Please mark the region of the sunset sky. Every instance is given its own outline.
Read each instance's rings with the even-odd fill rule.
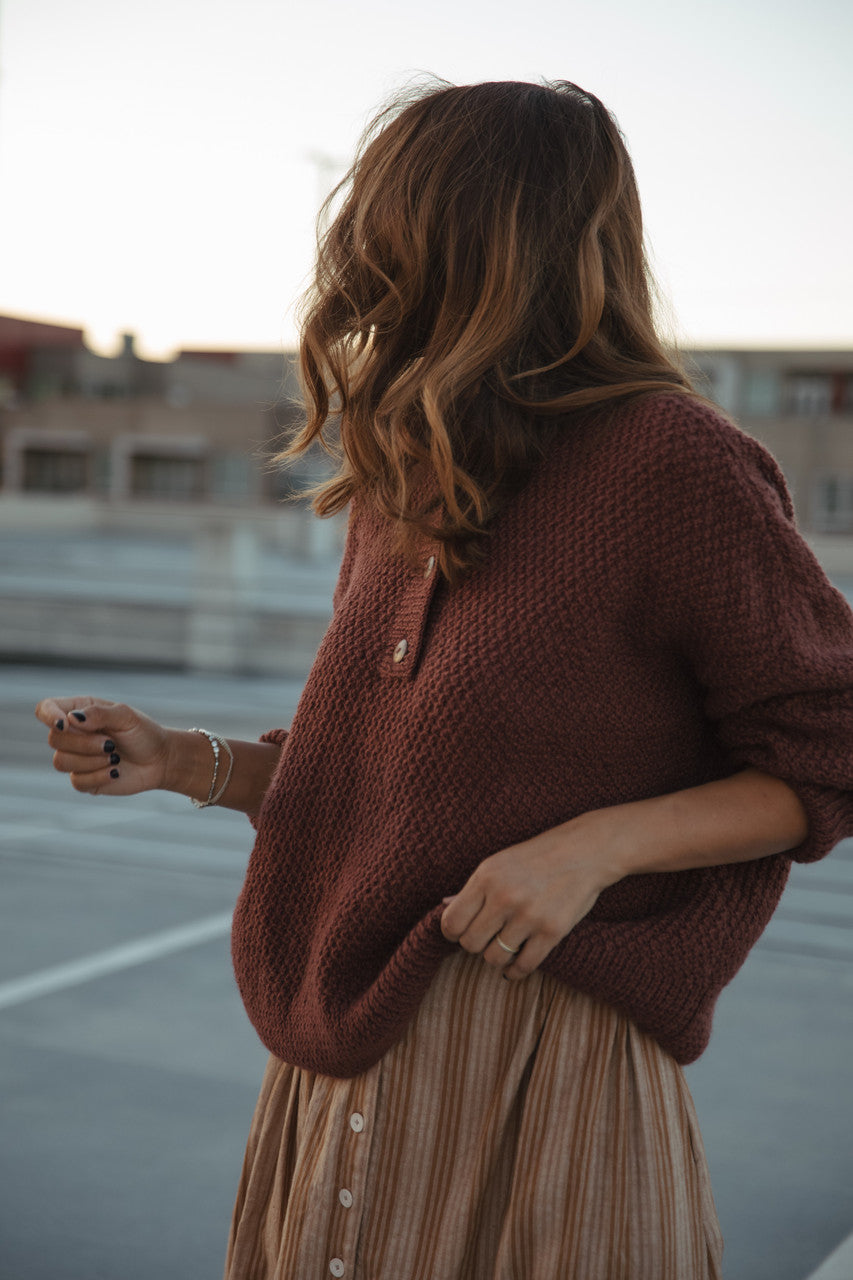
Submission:
[[[83,325],[97,348],[108,351],[121,330],[136,332],[143,355],[165,357],[178,346],[275,347],[295,341],[292,305],[312,267],[314,218],[324,186],[317,155],[344,164],[365,122],[395,88],[426,72],[452,80],[568,78],[597,93],[616,114],[634,157],[655,269],[677,319],[675,335],[685,345],[849,346],[853,341],[853,74],[853,7],[845,0],[682,0],[583,0],[436,0],[414,7],[397,0],[282,2],[270,0],[0,0],[0,311]]]

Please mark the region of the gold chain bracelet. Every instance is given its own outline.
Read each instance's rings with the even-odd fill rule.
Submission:
[[[212,779],[207,799],[203,801],[190,797],[192,805],[200,809],[216,805],[221,798],[229,784],[232,775],[234,764],[234,756],[229,744],[222,736],[213,733],[203,728],[194,727],[189,731],[205,735],[210,742],[214,758]],[[229,760],[227,772],[224,780],[217,790],[220,766],[220,754],[223,749]]]

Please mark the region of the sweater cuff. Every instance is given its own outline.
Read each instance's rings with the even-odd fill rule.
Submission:
[[[283,747],[289,731],[284,729],[273,729],[266,732],[259,737],[258,742],[267,743]],[[253,827],[257,830],[259,825],[259,821],[263,806],[263,801],[257,813],[247,815]]]
[[[806,812],[808,823],[808,835],[801,844],[786,852],[786,856],[797,862],[806,863],[816,861],[828,855],[841,840],[853,834],[853,793],[808,783],[795,782],[786,779],[787,783],[798,796]]]

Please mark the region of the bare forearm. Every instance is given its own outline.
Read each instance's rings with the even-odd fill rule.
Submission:
[[[610,824],[615,862],[624,875],[672,871],[749,861],[793,849],[806,838],[808,827],[806,814],[796,793],[782,780],[750,767],[726,779],[584,815],[575,821],[582,827],[585,820]]]
[[[458,893],[446,898],[441,927],[445,937],[500,968],[507,978],[522,979],[538,967],[556,945],[590,912],[602,891],[625,877],[642,873],[675,871],[754,860],[796,847],[807,836],[807,817],[796,794],[781,780],[751,768],[729,778],[649,799],[591,811],[491,855],[481,862]]]
[[[281,748],[274,744],[227,739],[234,756],[234,763],[229,783],[218,804],[222,807],[230,808],[253,815],[258,812],[278,762]],[[212,778],[213,756],[209,739],[203,734],[186,730],[169,729],[169,761],[163,788],[196,799],[205,800],[209,793]],[[223,777],[226,763],[223,758]]]

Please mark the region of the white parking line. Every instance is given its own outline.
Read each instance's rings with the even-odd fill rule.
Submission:
[[[0,1010],[14,1006],[124,969],[151,961],[172,953],[227,935],[231,928],[231,912],[204,918],[186,925],[167,930],[73,961],[37,972],[28,976],[0,984]]]
[[[850,1234],[823,1262],[816,1271],[812,1272],[806,1280],[850,1280],[853,1275],[853,1234]]]

